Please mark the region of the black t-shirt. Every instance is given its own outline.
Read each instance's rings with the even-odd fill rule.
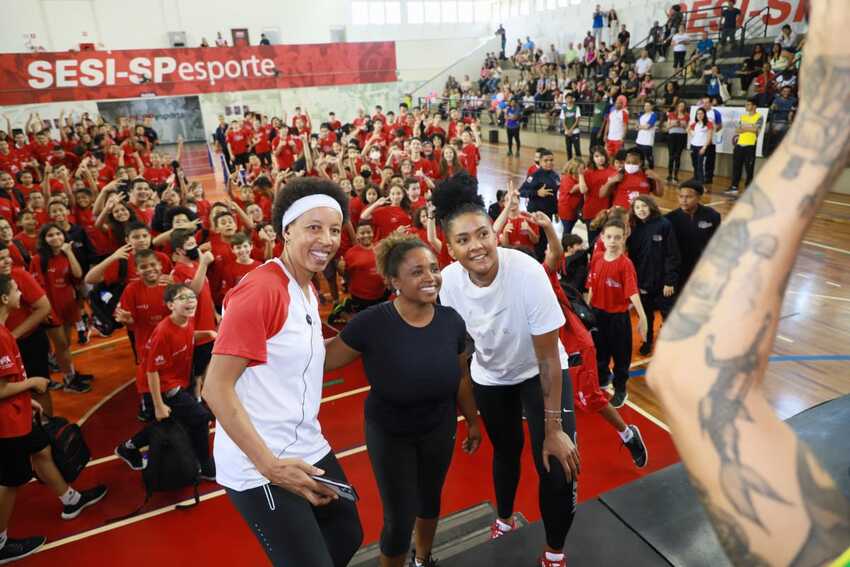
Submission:
[[[386,302],[366,309],[353,318],[342,331],[340,337],[347,346],[361,353],[367,378],[372,388],[365,402],[365,417],[394,435],[404,435],[428,432],[448,418],[454,419],[457,393],[461,376],[458,356],[465,348],[466,328],[462,317],[452,308],[436,305],[433,320],[423,328],[413,327],[402,319],[392,302]]]

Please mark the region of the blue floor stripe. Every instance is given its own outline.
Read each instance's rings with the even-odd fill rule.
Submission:
[[[850,355],[773,355],[768,358],[770,362],[813,361],[850,361]],[[629,371],[630,377],[636,377],[643,376],[647,373],[645,368],[640,368]]]

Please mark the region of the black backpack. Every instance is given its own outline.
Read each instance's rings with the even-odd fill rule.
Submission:
[[[146,493],[145,500],[135,511],[125,516],[111,520],[113,522],[129,518],[139,513],[149,501],[154,492],[174,491],[189,486],[194,487],[194,502],[186,505],[179,504],[174,507],[181,510],[190,509],[200,503],[199,489],[200,477],[200,464],[195,455],[188,435],[182,425],[171,417],[148,426],[150,435],[146,467],[141,471]]]
[[[75,423],[69,423],[67,419],[60,417],[53,417],[43,427],[50,441],[53,459],[57,468],[66,482],[70,483],[77,479],[90,460],[90,451],[82,435],[81,428]]]
[[[586,329],[592,333],[596,332],[597,328],[597,323],[595,315],[592,309],[587,303],[581,293],[571,285],[566,283],[562,279],[561,286],[566,296],[574,313],[580,318]]]
[[[128,271],[128,260],[122,258],[119,262],[119,273],[118,282],[111,284],[99,283],[89,292],[89,301],[92,313],[92,324],[101,335],[108,336],[123,325],[115,321],[113,314],[120,301],[121,296],[127,284],[126,280]]]

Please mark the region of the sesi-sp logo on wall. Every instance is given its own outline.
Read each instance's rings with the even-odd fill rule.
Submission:
[[[111,57],[105,59],[89,58],[79,61],[75,59],[45,60],[32,61],[27,69],[29,75],[28,84],[35,89],[44,89],[54,87],[96,87],[105,85],[112,86],[124,81],[139,85],[150,82],[157,84],[170,80],[189,81],[205,81],[212,85],[224,78],[231,79],[240,79],[256,77],[274,77],[277,73],[274,60],[268,58],[260,59],[253,54],[249,59],[214,60],[191,62],[179,62],[175,57],[134,57],[124,66],[124,62]]]
[[[397,80],[395,42],[369,42],[304,45],[289,45],[113,51],[105,52],[24,53],[8,55],[0,59],[0,105],[8,105],[77,100],[132,98],[143,96],[168,96],[218,92],[393,82]]]

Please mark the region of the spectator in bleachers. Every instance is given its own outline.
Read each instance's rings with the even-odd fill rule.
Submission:
[[[771,69],[771,63],[765,62],[762,67],[762,72],[755,77],[752,84],[754,92],[758,102],[758,107],[768,107],[771,103],[773,99],[775,91],[775,75]]]
[[[592,17],[592,36],[594,40],[594,44],[597,46],[603,41],[602,37],[605,17],[600,5],[597,4]]]
[[[635,62],[634,68],[637,76],[642,78],[646,74],[651,72],[653,64],[653,61],[648,49],[642,49],[639,58]]]
[[[778,43],[774,43],[772,47],[769,59],[772,73],[778,73],[783,71],[789,67],[790,63],[789,58],[784,54],[782,46]]]
[[[606,17],[608,32],[608,37],[607,41],[612,44],[617,40],[617,36],[620,31],[618,15],[614,7],[613,7],[607,12]]]
[[[620,30],[617,37],[618,42],[622,50],[628,50],[629,46],[631,35],[627,29],[625,24],[620,26]]]
[[[790,86],[784,86],[779,90],[780,95],[774,98],[770,107],[769,123],[768,142],[765,153],[770,154],[774,148],[776,148],[784,137],[790,127],[797,109],[798,102],[796,97],[792,95],[792,90]]]
[[[650,58],[659,62],[663,62],[664,42],[664,29],[660,24],[658,20],[655,20],[652,27],[650,29],[647,42],[647,51]]]
[[[754,46],[752,54],[745,60],[742,66],[736,73],[740,78],[742,91],[748,92],[751,84],[756,77],[762,72],[763,66],[766,60],[766,56],[763,47],[758,44]]]
[[[722,49],[728,41],[735,42],[735,36],[738,24],[738,19],[742,11],[735,6],[734,0],[725,0],[721,13],[720,45]]]
[[[718,65],[713,65],[703,72],[703,79],[706,85],[706,94],[709,98],[717,101],[718,105],[722,105],[724,101],[721,93],[725,79],[720,72]]]
[[[671,38],[673,54],[674,54],[674,69],[679,69],[684,67],[687,50],[687,44],[689,40],[689,35],[685,33],[681,27],[677,27],[675,32]]]
[[[786,24],[782,26],[780,34],[776,40],[776,45],[779,45],[782,51],[794,54],[797,50],[797,43],[798,39],[796,33],[792,31],[790,25]]]

